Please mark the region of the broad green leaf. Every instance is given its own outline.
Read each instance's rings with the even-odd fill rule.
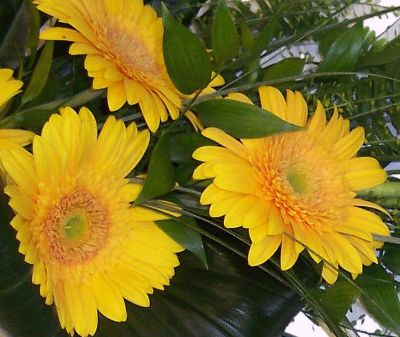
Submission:
[[[21,104],[23,105],[39,96],[46,84],[48,78],[52,63],[54,42],[49,40],[45,45],[42,52],[40,57],[34,70],[28,86],[21,100]]]
[[[329,315],[336,323],[340,323],[344,317],[353,302],[355,298],[359,293],[358,289],[348,282],[346,281],[339,281],[332,285],[328,290],[324,291],[322,296],[319,298],[321,304]]]
[[[203,146],[216,144],[208,139],[202,136],[201,134],[192,132],[192,133],[172,135],[169,139],[171,161],[179,163],[192,162],[192,154],[198,147]]]
[[[211,41],[214,58],[217,65],[221,65],[223,62],[231,59],[237,55],[239,51],[239,35],[237,29],[233,20],[231,16],[228,8],[224,0],[221,0],[217,8],[214,21],[212,25],[211,32]]]
[[[331,71],[352,71],[357,68],[357,64],[363,51],[364,42],[368,34],[368,30],[363,28],[360,24],[344,31],[335,41],[328,50],[326,55],[323,61],[320,65],[319,70],[324,72]]]
[[[367,268],[363,273],[356,281],[362,290],[361,295],[361,300],[367,309],[369,313],[379,321],[387,328],[398,334],[400,333],[400,302],[398,297],[394,280],[392,275],[389,275],[380,265],[375,265]]]
[[[299,75],[301,74],[305,63],[305,59],[295,58],[287,58],[266,68],[263,73],[263,80],[273,80],[288,77]]]
[[[214,100],[204,101],[196,105],[195,108],[199,116],[206,126],[219,128],[231,135],[238,138],[254,138],[263,137],[278,133],[292,131],[299,131],[301,128],[286,122],[269,112],[260,108],[260,107],[229,99],[216,99]]]
[[[384,255],[382,260],[385,266],[391,270],[394,274],[400,275],[400,246],[396,244],[385,244],[385,250]]]
[[[186,217],[181,217],[179,218],[166,220],[156,221],[157,224],[161,229],[178,243],[194,254],[201,262],[206,268],[208,267],[207,260],[204,249],[203,242],[201,236],[198,231],[195,230],[197,225],[194,219]]]
[[[187,28],[173,18],[164,4],[162,8],[164,28],[163,49],[165,62],[170,78],[179,91],[185,94],[191,94],[197,90],[205,88],[209,83],[211,79],[211,65],[208,53],[200,39]]]
[[[159,139],[152,152],[148,169],[147,177],[142,190],[138,198],[135,202],[136,205],[170,192],[175,185],[175,173],[170,157],[168,141],[169,133],[164,133]]]

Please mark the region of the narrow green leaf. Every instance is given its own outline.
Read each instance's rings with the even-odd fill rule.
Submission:
[[[255,37],[254,37],[252,32],[248,26],[244,21],[241,21],[240,26],[240,34],[241,46],[244,51],[251,49],[255,44]]]
[[[162,220],[156,222],[161,229],[178,243],[194,254],[201,262],[205,268],[208,268],[207,258],[205,252],[202,239],[200,234],[195,229],[197,225],[194,219],[186,217],[181,217],[176,219]]]
[[[344,317],[354,300],[357,295],[358,297],[359,291],[353,285],[348,282],[344,281],[338,281],[331,287],[326,291],[325,291],[320,299],[321,304],[329,315],[336,323],[340,323]]]
[[[368,30],[365,30],[361,25],[357,25],[349,30],[344,31],[335,41],[328,50],[326,56],[318,69],[321,71],[352,71],[357,68],[357,64],[362,53],[364,42],[368,34]]]
[[[35,68],[28,86],[21,100],[22,105],[34,99],[39,96],[46,84],[48,78],[52,63],[54,42],[49,40],[45,45]]]
[[[379,66],[390,63],[396,61],[400,58],[400,46],[394,46],[389,48],[385,48],[384,50],[377,53],[371,53],[362,58],[360,66],[363,67],[375,66]]]
[[[398,297],[394,280],[392,275],[389,275],[380,265],[375,265],[367,268],[357,280],[358,284],[363,291],[361,294],[361,300],[371,315],[375,317],[379,321],[386,327],[397,334],[400,334],[400,302]]]
[[[175,185],[175,173],[170,157],[168,141],[168,133],[164,133],[160,138],[154,148],[150,159],[147,177],[143,187],[143,189],[135,203],[136,204],[140,204],[144,202],[167,193],[170,192]]]
[[[238,65],[245,65],[259,58],[262,52],[268,49],[270,43],[275,35],[279,25],[280,16],[278,11],[272,18],[264,27],[255,41],[251,49],[244,53],[243,56],[238,63]]]
[[[229,99],[214,99],[216,100],[203,101],[195,106],[196,111],[206,126],[213,126],[221,129],[233,136],[239,138],[255,138],[267,136],[274,134],[283,132],[300,130],[301,128],[286,122],[269,112],[260,108],[260,107]]]
[[[238,55],[239,47],[239,34],[236,27],[234,22],[231,16],[228,8],[224,0],[221,0],[217,8],[214,21],[212,25],[211,32],[211,43],[214,57],[217,65],[221,65],[225,61],[229,60]]]
[[[288,77],[295,76],[301,74],[305,63],[305,59],[295,58],[287,58],[266,68],[263,73],[263,80],[273,80]]]
[[[27,5],[30,13],[31,18],[31,22],[29,35],[27,40],[26,47],[26,51],[30,53],[28,63],[26,68],[30,70],[35,61],[37,52],[37,48],[39,41],[39,36],[41,21],[39,12],[37,8],[31,1],[27,1]]]
[[[199,38],[188,29],[173,18],[164,4],[162,8],[164,28],[163,49],[166,67],[172,81],[179,91],[185,94],[191,94],[197,90],[204,88],[208,85],[211,79],[211,65],[208,53]]]

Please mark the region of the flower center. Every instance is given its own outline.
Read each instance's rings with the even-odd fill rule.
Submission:
[[[110,223],[107,210],[97,196],[82,188],[78,188],[61,198],[57,204],[51,208],[45,220],[44,231],[47,237],[47,244],[50,251],[51,258],[56,260],[64,264],[73,264],[86,262],[95,257],[100,250],[106,245],[109,232]]]
[[[119,22],[107,22],[107,26],[99,27],[97,37],[99,44],[98,48],[102,50],[106,58],[110,59],[124,75],[131,79],[148,84],[158,80],[162,82],[163,80],[162,76],[163,72],[157,61],[157,54],[150,52],[144,43],[139,37],[135,36],[134,32],[130,31]]]
[[[61,229],[62,227],[62,238],[66,240],[73,241],[77,241],[82,238],[84,237],[85,233],[87,233],[88,229],[88,219],[85,217],[80,213],[76,214],[72,214],[72,216],[66,219],[66,221],[62,224]]]
[[[295,193],[300,194],[305,194],[309,190],[306,175],[302,172],[298,170],[294,169],[290,169],[286,176],[286,177],[289,183],[292,187]]]
[[[307,132],[299,132],[292,134],[284,134],[266,138],[263,145],[256,150],[252,159],[258,179],[266,198],[280,213],[284,222],[289,223],[296,223],[303,228],[313,228],[318,231],[329,231],[332,225],[338,222],[344,216],[343,212],[350,203],[351,196],[344,180],[341,168],[331,157],[328,150],[322,147]]]

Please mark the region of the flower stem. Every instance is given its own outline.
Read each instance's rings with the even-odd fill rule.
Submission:
[[[379,199],[379,204],[386,207],[391,208],[400,206],[400,182],[389,181],[384,183],[373,188],[363,190],[357,193],[361,196],[371,197]]]

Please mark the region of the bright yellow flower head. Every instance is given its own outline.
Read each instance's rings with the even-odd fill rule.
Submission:
[[[377,262],[374,248],[381,247],[381,243],[374,240],[372,234],[389,235],[389,230],[379,217],[359,206],[378,208],[379,206],[356,198],[356,191],[368,188],[381,183],[386,179],[386,174],[377,161],[370,157],[355,157],[364,140],[364,130],[360,126],[349,132],[349,121],[339,116],[336,108],[331,120],[327,122],[324,109],[319,102],[313,118],[309,119],[306,102],[299,92],[287,91],[286,101],[277,89],[270,87],[261,87],[259,91],[262,107],[289,122],[304,127],[302,131],[280,134],[265,138],[236,140],[219,129],[211,128],[204,130],[203,135],[222,145],[201,147],[194,152],[193,157],[203,162],[194,172],[194,179],[213,179],[212,183],[205,189],[201,197],[201,204],[210,204],[210,215],[214,217],[224,216],[224,225],[228,228],[243,227],[248,228],[252,242],[248,257],[249,264],[253,266],[264,263],[281,247],[281,268],[285,271],[294,265],[300,252],[306,248],[317,263],[324,259],[322,276],[330,283],[335,283],[339,266],[356,276],[362,272],[362,266]],[[236,94],[232,98],[250,102],[245,96]]]
[[[38,5],[38,9],[57,18],[62,22],[70,25],[75,29],[55,27],[45,30],[41,35],[41,39],[52,40],[65,40],[73,42],[70,48],[70,55],[87,55],[84,63],[89,75],[93,80],[93,89],[107,88],[107,97],[110,110],[114,111],[120,108],[127,102],[131,105],[138,103],[148,126],[153,131],[157,130],[160,122],[168,120],[168,113],[174,120],[178,117],[181,104],[181,95],[173,85],[168,75],[164,62],[162,49],[163,27],[161,20],[149,5],[144,6],[142,0],[34,0]]]
[[[18,144],[24,146],[30,144],[32,140],[34,134],[29,131],[10,129],[0,129],[0,151],[12,148],[17,146]],[[12,79],[13,71],[10,69],[0,69],[0,108],[4,105],[13,97],[20,92],[23,82],[16,80]]]
[[[183,248],[158,228],[154,221],[164,219],[164,215],[139,207],[130,207],[140,191],[140,186],[132,184],[125,178],[143,156],[149,141],[149,131],[138,131],[134,123],[126,128],[123,122],[112,117],[108,118],[99,136],[95,119],[88,109],[82,108],[78,114],[70,108],[61,109],[61,114],[54,114],[45,125],[41,136],[35,136],[33,143],[33,155],[21,148],[9,152],[3,159],[3,165],[14,182],[4,189],[10,197],[10,205],[16,214],[11,223],[18,233],[17,237],[20,242],[20,252],[25,255],[25,261],[33,265],[32,283],[40,285],[40,293],[49,305],[54,301],[61,325],[71,334],[74,330],[81,336],[93,335],[97,329],[98,311],[110,319],[116,321],[125,321],[127,315],[124,298],[140,306],[149,306],[148,294],[153,293],[153,288],[162,289],[174,274],[174,268],[180,264],[175,253]]]

